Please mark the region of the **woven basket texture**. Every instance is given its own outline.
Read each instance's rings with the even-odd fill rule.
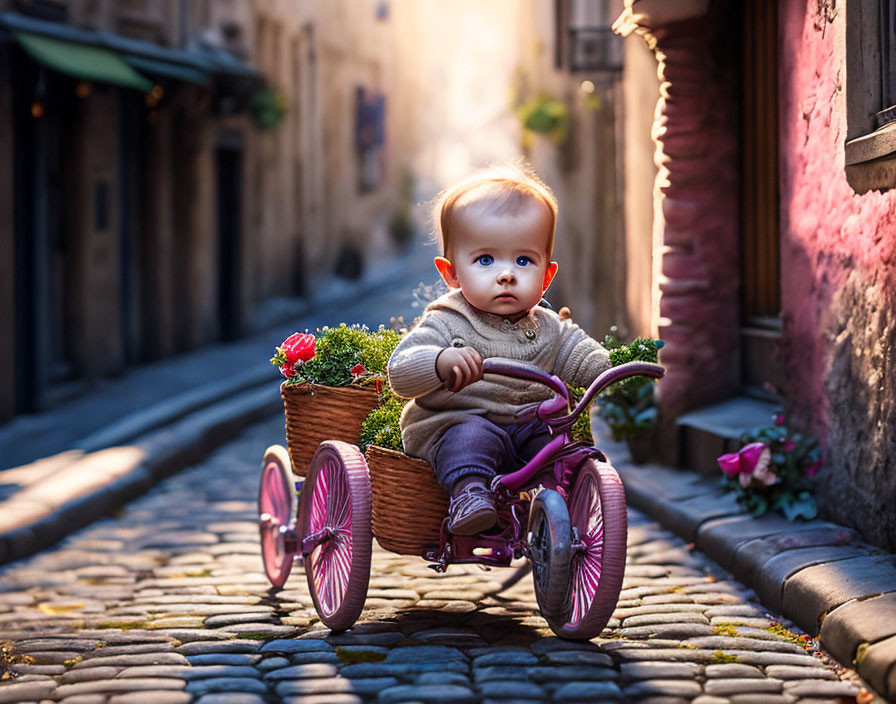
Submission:
[[[281,385],[281,393],[284,403],[286,419],[286,436],[293,473],[303,477],[307,474],[313,456],[321,442],[327,440],[337,440],[357,445],[361,424],[370,411],[378,405],[378,397],[375,390],[361,387],[332,387],[302,384],[298,385]]]
[[[400,554],[420,556],[425,548],[437,548],[440,544],[440,530],[443,519],[448,515],[448,495],[438,483],[430,465],[423,460],[412,458],[400,452],[376,446],[370,446],[365,453],[370,473],[373,498],[373,534],[384,549]]]

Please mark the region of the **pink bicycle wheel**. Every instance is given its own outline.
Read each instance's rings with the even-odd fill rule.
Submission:
[[[580,470],[570,496],[569,509],[571,523],[583,547],[574,552],[570,565],[570,576],[568,596],[562,619],[549,620],[552,629],[558,636],[571,639],[590,639],[600,634],[614,611],[619,597],[625,568],[627,532],[627,511],[624,488],[620,479],[611,465],[588,459]]]
[[[286,449],[277,444],[268,448],[264,455],[258,500],[260,538],[263,563],[266,575],[273,586],[282,587],[287,581],[296,553],[286,551],[284,534],[281,528],[288,528],[296,515],[296,500],[295,481]]]
[[[332,630],[348,629],[359,617],[365,601],[369,582],[372,544],[371,509],[372,502],[369,474],[365,460],[357,447],[338,441],[328,441],[321,444],[315,454],[306,480],[301,511],[304,539],[318,537],[320,541],[305,558],[305,568],[308,585],[316,610],[322,622]]]

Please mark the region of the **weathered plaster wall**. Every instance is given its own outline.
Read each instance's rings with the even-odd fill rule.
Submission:
[[[846,71],[844,11],[827,26],[819,19],[815,0],[792,0],[780,5],[780,138],[783,349],[789,382],[786,392],[793,421],[821,437],[826,447],[826,463],[818,478],[818,492],[823,511],[837,521],[857,527],[870,540],[889,549],[896,547],[896,474],[896,305],[896,189],[857,195],[848,185],[844,170],[844,142],[846,138],[845,81],[850,79]]]

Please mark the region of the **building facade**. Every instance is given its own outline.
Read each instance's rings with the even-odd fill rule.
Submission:
[[[396,79],[388,4],[316,3],[239,0],[3,0],[0,6],[0,144],[6,157],[0,167],[0,380],[0,419],[48,407],[97,380],[138,364],[250,333],[255,310],[273,296],[310,295],[318,282],[332,275],[358,276],[371,241],[389,247],[388,222],[396,201],[397,169],[391,168],[387,97]]]
[[[665,428],[662,444],[671,463],[682,457],[675,419],[690,410],[737,396],[768,396],[785,406],[791,425],[820,439],[826,461],[814,484],[822,515],[858,529],[865,538],[887,549],[896,548],[896,401],[896,257],[895,92],[896,60],[888,49],[896,45],[891,5],[884,2],[835,3],[806,1],[740,3],[727,0],[693,0],[677,3],[628,0],[615,28],[632,39],[639,37],[655,56],[654,66],[642,66],[643,75],[656,70],[661,82],[652,134],[655,144],[653,328],[667,343],[662,359],[668,373],[660,386]],[[650,79],[632,72],[628,91]],[[640,147],[626,145],[629,154],[641,153]]]

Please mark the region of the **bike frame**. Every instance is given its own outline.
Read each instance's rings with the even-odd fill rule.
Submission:
[[[567,501],[579,469],[588,458],[595,457],[606,462],[606,456],[597,448],[585,442],[571,440],[569,430],[596,395],[609,386],[623,379],[639,375],[661,378],[664,372],[660,365],[644,362],[631,362],[606,370],[594,380],[576,406],[570,411],[568,389],[561,379],[530,364],[500,359],[488,359],[483,362],[483,373],[499,374],[542,384],[554,392],[555,396],[541,403],[526,420],[537,417],[547,424],[552,440],[518,471],[496,477],[492,482],[499,525],[505,525],[499,533],[468,536],[455,536],[448,531],[448,518],[443,519],[440,535],[441,549],[428,549],[422,555],[436,572],[443,572],[450,563],[476,563],[489,566],[508,566],[512,560],[528,554],[528,545],[524,528],[527,524],[530,498],[526,491],[538,487],[556,490]]]

